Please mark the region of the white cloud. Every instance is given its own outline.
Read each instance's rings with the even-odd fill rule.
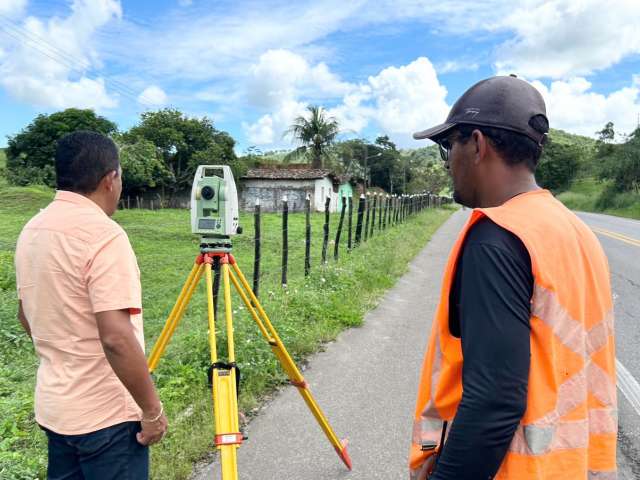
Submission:
[[[12,16],[17,15],[23,12],[25,7],[27,3],[27,0],[0,0],[0,14],[8,16]]]
[[[275,137],[275,133],[273,127],[273,120],[272,115],[268,114],[262,116],[257,122],[250,124],[243,122],[243,128],[250,144],[255,145],[268,145],[274,143]]]
[[[258,145],[279,144],[285,141],[282,136],[295,117],[303,114],[308,103],[316,103],[320,100],[340,97],[355,87],[340,80],[323,62],[312,66],[300,55],[288,50],[279,49],[268,51],[261,55],[258,63],[250,67],[250,77],[246,85],[249,104],[259,109],[269,111],[252,124],[243,123],[243,127],[250,143]]]
[[[271,110],[252,124],[244,123],[243,127],[250,143],[263,146],[273,144],[283,146],[282,135],[296,116],[303,114],[305,105],[324,93],[329,98],[341,97],[341,102],[328,110],[328,115],[336,117],[343,132],[359,134],[372,123],[401,145],[415,144],[411,138],[411,133],[443,121],[449,110],[446,100],[447,89],[439,83],[435,69],[427,58],[421,57],[406,66],[385,68],[378,75],[369,77],[366,83],[352,84],[342,81],[323,64],[312,67],[300,56],[286,51],[265,53],[253,71],[254,77],[250,84],[250,96],[257,105]]]
[[[477,71],[479,68],[479,64],[475,62],[465,61],[457,61],[447,61],[442,64],[437,66],[436,69],[440,74],[451,73],[462,71]]]
[[[191,80],[206,80],[231,76],[240,77],[246,75],[247,69],[260,55],[271,49],[295,50],[303,48],[332,33],[351,20],[365,0],[355,0],[345,3],[339,0],[296,2],[296,8],[292,8],[290,2],[281,1],[269,2],[254,2],[250,6],[240,3],[198,7],[194,5],[188,14],[182,13],[167,16],[152,29],[131,28],[127,52],[122,52],[131,64],[142,68],[155,75],[169,75]]]
[[[151,85],[144,90],[138,97],[138,102],[145,105],[150,106],[162,106],[168,104],[168,98],[164,90],[157,86]]]
[[[637,76],[630,85],[607,95],[601,94],[591,91],[591,83],[584,78],[577,77],[567,81],[554,81],[548,86],[539,81],[534,81],[533,85],[543,94],[547,108],[547,113],[552,127],[587,136],[595,137],[595,132],[602,129],[605,124],[610,121],[614,122],[616,133],[630,133],[637,125],[637,116],[640,111],[640,80]]]
[[[76,0],[70,5],[71,13],[65,18],[53,17],[45,22],[35,17],[28,17],[17,27],[16,34],[20,39],[5,43],[5,55],[0,58],[0,83],[13,97],[31,104],[52,108],[76,107],[102,109],[115,107],[117,103],[116,99],[107,93],[104,79],[88,74],[91,70],[101,66],[100,59],[93,46],[93,37],[98,29],[112,20],[122,15],[121,7],[118,0]]]
[[[178,2],[179,6],[183,7],[187,7],[192,5],[193,4],[193,0],[178,0]]]
[[[550,0],[518,8],[505,18],[497,27],[515,31],[515,37],[502,45],[497,52],[496,69],[501,72],[517,74],[534,78],[564,78],[589,74],[595,71],[605,69],[617,63],[627,56],[640,53],[640,35],[637,30],[640,23],[640,2],[636,0],[618,0],[604,4],[601,0]]]
[[[2,80],[2,84],[17,98],[28,100],[30,104],[41,105],[58,109],[63,109],[72,106],[78,108],[106,109],[115,107],[117,103],[107,93],[102,79],[94,80],[84,77],[72,82],[62,79],[52,82],[32,76],[11,76]]]
[[[248,85],[248,99],[252,105],[261,108],[273,108],[285,103],[292,98],[302,95],[308,98],[318,99],[323,98],[334,98],[348,92],[351,87],[348,83],[342,81],[330,71],[326,64],[322,63],[312,66],[300,55],[288,50],[280,49],[276,50],[270,50],[261,55],[258,63],[250,68],[251,75]]]
[[[450,109],[445,100],[447,93],[446,88],[440,84],[432,64],[426,57],[420,57],[408,65],[400,67],[390,67],[384,70],[377,76],[369,78],[369,83],[372,89],[372,94],[376,107],[375,118],[385,131],[405,137],[402,143],[406,143],[411,133],[442,122]]]
[[[290,139],[284,139],[287,130],[295,118],[305,113],[306,103],[299,102],[294,98],[289,98],[280,103],[277,108],[270,113],[264,115],[256,122],[252,124],[243,122],[242,125],[250,144],[261,146],[269,145],[276,146],[291,146]]]

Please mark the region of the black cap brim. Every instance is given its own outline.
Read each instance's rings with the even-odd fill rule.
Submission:
[[[419,132],[413,133],[413,138],[417,140],[424,139],[429,139],[433,141],[437,140],[454,127],[455,127],[456,123],[444,123]]]

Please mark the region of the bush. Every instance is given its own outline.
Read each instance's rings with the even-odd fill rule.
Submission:
[[[640,195],[632,192],[626,192],[620,193],[615,185],[611,184],[606,187],[596,201],[596,208],[601,210],[610,209],[623,209],[628,208],[640,202]]]

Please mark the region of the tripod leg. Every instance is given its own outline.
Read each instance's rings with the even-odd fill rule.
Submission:
[[[215,443],[220,452],[222,475],[223,480],[238,480],[237,461],[237,448],[242,442],[242,435],[239,431],[238,423],[237,400],[235,372],[235,368],[221,368],[218,362],[215,332],[215,320],[213,296],[213,287],[211,261],[210,256],[205,262],[205,269],[207,292],[209,331],[209,335],[212,369],[212,390],[214,410],[215,430]],[[222,267],[225,302],[225,313],[230,345],[229,356],[229,363],[233,364],[233,346],[232,315],[228,277],[228,265],[223,262]]]
[[[230,278],[247,308],[258,325],[261,332],[271,347],[276,357],[289,377],[292,384],[297,387],[300,394],[328,439],[349,470],[352,468],[351,460],[347,452],[347,441],[340,441],[333,430],[324,414],[315,400],[310,391],[309,387],[300,371],[286,349],[257,298],[253,293],[246,279],[231,255],[229,255],[233,271],[238,278],[231,274]]]
[[[153,347],[148,360],[149,373],[153,373],[167,345],[179,323],[201,277],[203,272],[202,264],[199,257],[192,269],[167,319],[159,337]]]

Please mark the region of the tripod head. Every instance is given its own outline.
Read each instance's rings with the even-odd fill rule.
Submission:
[[[192,233],[200,235],[200,246],[201,252],[230,252],[232,247],[231,236],[243,232],[237,221],[239,221],[237,192],[233,174],[230,167],[226,165],[201,165],[197,168],[194,178],[191,194],[191,221]]]

